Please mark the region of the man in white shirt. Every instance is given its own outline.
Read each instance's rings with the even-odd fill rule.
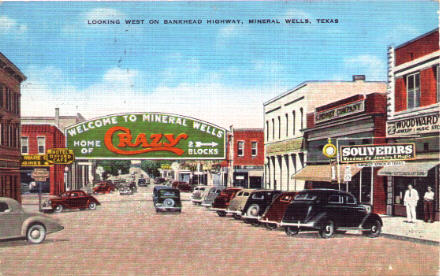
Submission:
[[[432,191],[432,187],[428,186],[427,188],[428,190],[429,191],[425,192],[424,199],[424,218],[425,222],[428,222],[432,223],[434,222],[433,217],[433,208],[434,196],[434,192]]]
[[[419,197],[417,190],[413,189],[413,188],[412,184],[408,185],[408,190],[406,190],[404,198],[404,204],[406,207],[407,218],[407,222],[411,223],[415,223],[416,221],[416,208]]]

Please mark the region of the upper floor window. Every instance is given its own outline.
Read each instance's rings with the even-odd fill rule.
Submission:
[[[295,135],[295,130],[296,116],[295,111],[292,111],[292,131],[294,137]]]
[[[300,121],[301,129],[305,128],[304,127],[304,113],[303,108],[300,108]]]
[[[256,141],[252,141],[251,143],[252,155],[253,157],[257,156],[257,143]]]
[[[237,146],[237,155],[240,156],[244,156],[244,141],[238,141]]]
[[[285,114],[286,120],[286,125],[285,123],[286,127],[286,134],[285,134],[287,138],[288,136],[289,127],[287,126],[289,126],[289,122],[288,113]]]
[[[29,153],[29,149],[28,144],[29,138],[27,137],[21,137],[21,152],[22,154],[26,154]]]
[[[46,152],[45,149],[45,137],[37,137],[38,151],[39,154],[44,154]]]
[[[273,118],[272,120],[272,140],[276,139],[275,138],[275,122]]]
[[[269,121],[266,121],[266,141],[270,140],[269,139]]]
[[[407,108],[410,109],[421,106],[420,105],[420,75],[421,74],[418,73],[407,76]]]
[[[282,138],[281,137],[281,119],[279,115],[278,117],[278,139]]]

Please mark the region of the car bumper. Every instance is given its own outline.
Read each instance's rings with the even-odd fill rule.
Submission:
[[[202,203],[201,206],[208,207],[208,208],[211,207],[212,204],[206,203]]]
[[[176,211],[181,210],[181,207],[169,207],[159,206],[154,207],[158,210],[165,211]]]
[[[210,207],[209,210],[212,211],[216,211],[217,212],[218,211],[225,212],[228,210],[221,208],[216,208]]]
[[[279,225],[280,225],[281,227],[290,226],[301,228],[315,228],[315,223],[313,222],[306,223],[296,222],[291,223],[285,222],[282,221]]]
[[[271,221],[267,219],[262,219],[260,216],[259,221],[259,222],[264,223],[273,224],[277,224],[275,225],[280,226],[280,222],[276,221]]]
[[[191,199],[191,201],[196,203],[200,203],[204,200],[200,199]]]
[[[233,214],[237,215],[242,216],[242,212],[237,210],[238,211],[231,210],[227,210],[225,211],[229,214]]]
[[[244,219],[253,220],[260,220],[261,217],[259,216],[252,216],[246,214],[242,215],[243,220]]]

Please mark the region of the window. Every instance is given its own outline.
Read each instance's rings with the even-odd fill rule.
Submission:
[[[44,154],[45,152],[45,137],[37,137],[38,151],[39,154]]]
[[[272,120],[272,138],[274,141],[275,137],[275,122],[273,118]]]
[[[330,195],[328,198],[328,203],[341,204],[342,202],[342,197],[338,195]]]
[[[4,211],[9,209],[7,203],[3,202],[0,202],[0,213],[2,212],[6,212]]]
[[[419,73],[418,73],[407,76],[407,108],[410,109],[421,106],[420,105],[420,77]]]
[[[281,137],[281,119],[279,115],[278,117],[278,139],[282,138]]]
[[[345,198],[345,203],[348,204],[356,204],[356,200],[351,196],[346,195]]]
[[[238,141],[237,146],[237,155],[240,156],[244,156],[244,141]]]
[[[292,131],[294,137],[295,135],[295,119],[296,121],[295,111],[292,111]]]
[[[0,107],[3,107],[4,103],[3,101],[4,89],[4,85],[2,84],[0,84]]]
[[[306,193],[301,193],[297,195],[296,195],[294,199],[294,201],[312,201],[316,199],[317,197],[317,196],[312,194]]]
[[[285,114],[286,120],[286,125],[285,123],[286,127],[286,135],[285,133],[286,137],[288,137],[289,133],[288,134],[289,129],[288,125],[289,127],[289,122],[288,113]]]
[[[303,108],[300,108],[300,119],[301,129],[305,128],[304,127],[304,115]]]
[[[266,141],[270,140],[269,139],[269,121],[266,121]]]
[[[252,149],[252,156],[255,156],[253,157],[257,156],[257,143],[256,141],[252,141],[251,143]]]
[[[30,138],[27,137],[21,137],[21,152],[22,154],[26,154],[29,153],[28,143],[28,139]]]
[[[252,194],[251,198],[254,199],[260,200],[264,200],[264,194]]]

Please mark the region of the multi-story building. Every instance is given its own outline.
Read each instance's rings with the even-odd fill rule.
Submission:
[[[361,75],[355,75],[352,81],[307,81],[288,91],[264,103],[264,122],[265,126],[264,131],[265,155],[265,187],[273,189],[290,190],[294,191],[303,189],[305,184],[304,180],[292,179],[292,176],[304,168],[307,162],[306,157],[307,153],[304,144],[304,130],[306,127],[306,114],[313,111],[316,107],[330,103],[344,98],[358,94],[365,94],[373,92],[386,92],[386,83],[373,81],[365,81],[365,76]]]
[[[239,186],[247,188],[263,188],[264,160],[264,129],[236,128],[231,128],[229,143],[229,168],[228,172],[230,179],[228,186]]]
[[[19,140],[20,134],[20,85],[26,78],[22,72],[8,59],[0,52],[0,197],[11,197],[21,202],[20,181],[20,144]]]
[[[47,150],[53,148],[65,148],[65,137],[63,132],[54,125],[44,124],[30,125],[32,124],[22,125],[21,138],[21,155],[34,154],[46,154]],[[50,194],[57,195],[65,191],[64,179],[65,165],[56,165],[48,167],[49,173],[49,178],[45,181],[49,183],[48,187],[50,188]],[[31,175],[34,167],[21,167],[21,183],[29,183],[33,181]]]
[[[387,176],[387,213],[399,216],[407,215],[403,200],[404,194],[408,184],[412,184],[418,191],[421,199],[416,209],[418,218],[423,218],[423,197],[428,185],[432,187],[435,194],[435,203],[436,219],[439,220],[439,133],[440,129],[439,106],[440,97],[439,70],[440,57],[439,42],[439,28],[415,38],[396,47],[388,47],[388,107],[387,130],[386,134],[388,143],[403,143],[414,142],[416,146],[416,160],[407,162],[403,165],[384,168],[379,171],[380,175]]]
[[[342,163],[334,158],[334,162],[323,154],[323,148],[329,143],[328,138],[336,147],[347,146],[381,144],[385,143],[386,101],[386,92],[363,95],[356,95],[315,108],[315,112],[307,114],[307,127],[304,131],[306,140],[307,160],[307,166],[293,177],[294,179],[306,181],[306,188],[327,188],[347,190],[355,196],[359,202],[373,206],[373,211],[382,214],[386,213],[386,194],[384,177],[377,175],[379,168],[369,167],[360,167],[356,162],[346,162]],[[347,171],[351,174],[346,177]]]

